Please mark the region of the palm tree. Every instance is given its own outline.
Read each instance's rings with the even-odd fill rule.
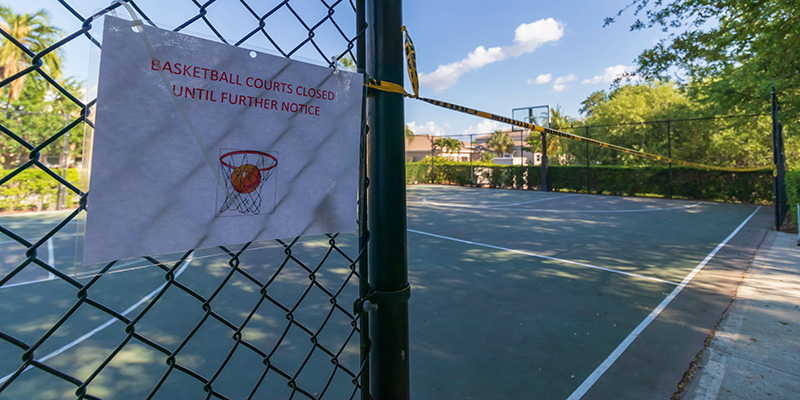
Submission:
[[[413,131],[407,126],[409,125],[405,125],[405,138],[409,140],[408,141],[409,144],[413,142],[415,135]]]
[[[487,141],[487,146],[494,151],[497,155],[501,157],[507,153],[513,153],[515,146],[509,134],[500,130],[493,132]]]
[[[62,33],[59,29],[49,25],[49,15],[44,9],[32,14],[15,14],[8,6],[0,6],[0,28],[33,53],[38,53],[49,47],[60,39]],[[31,58],[25,51],[9,40],[4,40],[0,49],[0,81],[9,78],[28,66]],[[61,75],[61,60],[56,52],[51,52],[43,58],[44,67],[53,78],[58,79]],[[22,92],[25,76],[21,76],[8,84],[9,90],[7,103],[17,99]]]
[[[554,108],[551,108],[551,125],[553,129],[562,130],[572,126],[576,120],[564,114],[559,105]],[[563,141],[569,140],[564,138],[550,135],[548,138],[547,152],[549,156],[555,156],[561,153],[564,148]]]
[[[433,145],[434,148],[443,150],[449,154],[461,151],[462,145],[460,141],[454,138],[438,138],[434,140]]]

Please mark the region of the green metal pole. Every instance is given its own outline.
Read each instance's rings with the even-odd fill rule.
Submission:
[[[590,164],[589,147],[589,143],[587,142],[585,143],[586,159],[586,184],[587,194],[591,194],[590,185]],[[588,139],[589,137],[589,126],[585,126],[585,135]]]
[[[775,211],[775,226],[778,231],[781,225],[779,188],[778,171],[779,156],[778,131],[778,105],[774,86],[772,86],[771,97],[772,130],[773,165],[773,200]]]
[[[370,291],[368,273],[369,275],[368,253],[366,248],[369,242],[367,195],[368,190],[367,163],[367,139],[369,132],[362,132],[360,147],[359,184],[358,211],[359,249],[362,253],[358,262],[359,278],[359,298],[364,299],[368,297]],[[361,372],[360,379],[362,400],[370,400],[371,396],[370,381],[369,356],[371,347],[369,325],[369,312],[363,309],[354,311],[359,314],[360,346],[360,358]],[[365,0],[356,0],[356,30],[359,34],[356,43],[356,64],[359,73],[366,73],[366,43],[367,39],[366,8]],[[362,121],[366,119],[366,106],[362,111]]]
[[[668,148],[668,158],[670,159],[668,167],[668,171],[669,173],[668,177],[669,181],[668,196],[671,199],[673,196],[673,183],[672,166],[671,137],[671,121],[667,119]]]
[[[370,310],[371,351],[370,355],[371,387],[373,399],[410,399],[409,379],[408,284],[406,241],[406,203],[404,153],[404,113],[403,96],[399,94],[375,91],[368,101],[369,146],[368,169],[370,180],[368,195],[370,241],[368,246],[370,297],[365,307]],[[367,65],[369,76],[378,80],[402,84],[404,63],[402,28],[402,0],[368,0],[367,17],[369,27]]]

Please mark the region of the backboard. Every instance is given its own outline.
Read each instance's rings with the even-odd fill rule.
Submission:
[[[525,107],[512,109],[512,119],[550,128],[550,106],[548,105]],[[512,131],[522,131],[524,128],[512,125]]]

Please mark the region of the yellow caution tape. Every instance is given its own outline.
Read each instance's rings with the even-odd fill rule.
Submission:
[[[676,164],[711,170],[735,172],[750,172],[765,169],[765,167],[738,168],[732,167],[720,167],[669,158],[628,148],[573,134],[524,122],[482,111],[438,100],[425,98],[418,95],[419,86],[418,81],[418,75],[416,70],[415,53],[414,46],[406,29],[403,25],[405,41],[405,49],[408,71],[414,94],[410,94],[404,90],[403,86],[395,83],[369,79],[366,86],[373,89],[400,94],[406,97],[423,101],[437,106],[491,120],[528,129],[569,139],[589,143],[597,146],[635,155]],[[774,168],[775,174],[777,174],[777,168]]]
[[[419,96],[419,80],[416,65],[415,51],[413,43],[407,31],[405,25],[402,28],[404,35],[405,46],[404,47],[406,56],[408,75],[409,73],[409,79],[411,83],[413,92],[413,97],[416,98]]]
[[[382,91],[396,93],[401,94],[407,97],[411,97],[404,89],[401,85],[389,82],[384,81],[380,81],[372,79],[369,79],[366,85],[369,89],[370,88]]]

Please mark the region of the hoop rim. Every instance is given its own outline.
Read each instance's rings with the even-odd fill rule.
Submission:
[[[252,154],[264,156],[271,158],[275,162],[271,166],[264,168],[259,168],[259,171],[266,171],[275,168],[277,165],[277,161],[276,157],[264,152],[253,150],[239,150],[235,151],[229,152],[220,156],[220,161],[223,166],[230,168],[237,168],[225,162],[224,159],[225,157],[241,154]]]

